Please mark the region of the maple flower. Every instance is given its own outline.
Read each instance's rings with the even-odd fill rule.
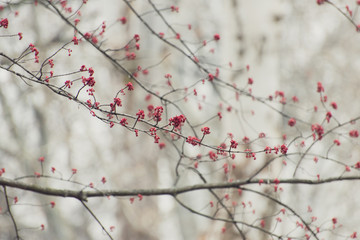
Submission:
[[[253,152],[252,151],[251,149],[245,149],[245,152],[244,150],[246,158],[251,158],[252,156],[254,160],[256,160],[256,156],[254,155],[257,155]]]
[[[336,110],[337,109],[337,105],[336,102],[331,102],[331,107]]]
[[[321,82],[318,82],[317,85],[317,92],[320,92],[318,93],[323,92],[324,92],[324,89]]]
[[[134,38],[137,43],[140,39],[140,36],[137,34],[136,35],[135,33]]]
[[[265,226],[265,220],[261,220],[260,223],[261,227],[264,228]]]
[[[288,149],[284,143],[282,146],[281,144],[281,150],[280,150],[282,154],[286,155],[285,154],[287,153]]]
[[[8,19],[6,18],[2,19],[0,21],[0,27],[8,28]]]
[[[136,114],[138,117],[138,119],[144,119],[145,115],[144,111],[140,109],[139,110]]]
[[[199,145],[200,145],[200,142],[201,140],[197,138],[192,136],[188,136],[187,140],[185,141],[188,143],[189,143],[194,146]]]
[[[218,155],[212,151],[209,151],[209,158],[214,161],[216,161],[218,157]]]
[[[271,147],[267,146],[266,146],[264,150],[266,154],[271,153],[272,149]]]
[[[266,134],[262,132],[260,133],[259,134],[259,138],[265,138],[266,136]]]
[[[115,105],[120,106],[122,106],[122,103],[120,98],[114,98],[114,101]]]
[[[355,163],[354,167],[357,169],[359,169],[360,167],[360,161],[356,162],[358,163]]]
[[[165,148],[166,144],[164,142],[160,142],[159,145],[160,150],[161,149]]]
[[[86,32],[84,35],[85,39],[90,39],[91,35],[89,32]]]
[[[121,21],[122,24],[126,24],[127,20],[126,17],[123,17],[118,20]]]
[[[179,7],[177,6],[173,6],[173,4],[170,8],[172,12],[179,12]]]
[[[207,135],[210,134],[210,128],[208,127],[203,127],[204,128],[201,128],[202,133],[203,131],[203,135]]]
[[[71,85],[74,83],[72,81],[68,80],[66,81],[65,82],[65,88],[71,88]]]
[[[311,126],[311,130],[316,133],[318,134],[318,139],[321,140],[322,138],[323,133],[324,135],[324,130],[322,126],[318,124],[314,124]]]
[[[326,119],[329,124],[329,122],[332,116],[332,114],[329,110],[326,114]]]
[[[178,116],[176,116],[174,117],[169,119],[169,124],[173,126],[175,127],[173,128],[177,128],[180,129],[182,125],[186,120],[186,117],[182,114]]]
[[[238,144],[235,140],[231,140],[230,142],[231,144],[231,148],[232,148],[236,149],[238,145]]]
[[[154,108],[153,116],[157,123],[158,122],[162,120],[161,114],[162,116],[163,111],[163,107],[162,106],[158,106]]]
[[[208,75],[208,77],[209,81],[213,81],[214,77],[210,72]]]
[[[106,178],[104,177],[102,177],[101,181],[104,185],[106,182]]]
[[[349,133],[350,137],[356,138],[359,137],[359,133],[358,130],[351,130]]]
[[[124,126],[128,125],[127,119],[126,118],[122,118],[120,121],[120,123],[123,127]]]
[[[277,177],[276,179],[275,177],[274,182],[274,183],[278,185],[280,182]]]
[[[129,82],[126,84],[126,88],[127,86],[129,91],[133,91],[134,89],[133,84],[130,82]]]
[[[292,118],[290,118],[288,122],[288,125],[291,127],[295,126],[296,122],[296,119]]]
[[[242,140],[245,144],[249,143],[250,141],[250,139],[246,136],[244,136]]]
[[[338,147],[340,145],[340,141],[337,139],[335,139],[334,141],[334,145],[335,143]]]

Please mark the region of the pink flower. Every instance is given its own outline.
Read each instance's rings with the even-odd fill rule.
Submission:
[[[317,85],[317,92],[320,92],[318,93],[323,92],[324,92],[324,89],[321,82],[318,82]],[[322,1],[323,3],[323,0]]]
[[[139,110],[136,114],[138,117],[138,119],[144,119],[145,115],[143,110]]]
[[[265,220],[261,220],[260,223],[261,227],[264,228],[265,226]]]
[[[295,126],[296,122],[296,119],[292,118],[290,118],[288,122],[288,125],[291,127]]]
[[[104,185],[106,182],[106,178],[104,177],[102,177],[101,181]]]
[[[208,75],[208,77],[209,81],[213,81],[214,77],[210,72]]]
[[[329,124],[329,122],[332,116],[332,113],[330,111],[326,113],[326,119]]]
[[[124,126],[128,125],[127,119],[126,118],[122,118],[120,121],[120,123],[123,127]]]
[[[166,144],[164,142],[160,142],[159,145],[160,150],[161,149],[165,148]]]
[[[285,154],[287,153],[288,149],[285,145],[284,143],[282,146],[281,144],[281,149],[280,149],[282,154],[286,155]]]
[[[331,102],[331,106],[336,110],[337,109],[337,105],[336,102]]]
[[[318,124],[314,124],[311,126],[311,130],[316,133],[318,134],[318,139],[321,140],[322,138],[323,133],[324,135],[324,130],[322,126]]]
[[[8,19],[6,18],[2,19],[0,21],[0,27],[8,28]]]
[[[271,147],[267,146],[266,146],[264,150],[266,154],[271,153],[272,149]]]
[[[180,129],[183,123],[186,121],[186,117],[185,116],[181,114],[182,115],[176,116],[174,117],[169,119],[169,124],[173,126],[175,127],[173,128],[177,128]]]
[[[359,135],[358,130],[351,130],[349,133],[350,137],[356,138],[360,136]]]
[[[274,182],[274,183],[278,185],[280,182],[277,177],[276,179],[275,177]]]
[[[199,145],[200,145],[200,142],[201,140],[195,137],[189,136],[188,137],[186,141],[188,143],[189,143],[194,146]]]
[[[115,105],[120,106],[122,106],[122,103],[120,98],[114,98],[114,101]]]
[[[232,148],[236,149],[238,145],[238,143],[236,141],[232,140],[230,141],[231,145],[231,149]]]
[[[179,12],[179,7],[175,6],[172,5],[170,8],[172,12]]]
[[[141,194],[138,194],[139,201],[140,201],[144,198],[143,197]]]
[[[210,128],[208,127],[203,127],[204,128],[201,128],[202,133],[203,131],[203,135],[207,135],[210,134]]]
[[[122,24],[126,24],[127,20],[126,17],[122,17],[118,20],[121,21]]]

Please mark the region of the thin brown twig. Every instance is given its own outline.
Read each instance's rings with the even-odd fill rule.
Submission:
[[[19,240],[20,239],[19,230],[16,223],[15,219],[12,213],[11,208],[8,197],[7,190],[5,185],[2,185],[4,190],[5,199],[7,207],[7,210],[9,214],[11,219],[14,226],[16,238],[17,239]]]

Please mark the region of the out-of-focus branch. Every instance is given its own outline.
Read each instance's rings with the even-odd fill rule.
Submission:
[[[7,206],[7,210],[13,223],[15,231],[16,237],[16,239],[20,239],[19,232],[16,221],[12,213],[8,197],[7,192],[6,186],[4,184],[3,186],[4,192],[6,204]]]
[[[51,196],[74,198],[84,201],[88,198],[97,197],[112,196],[116,197],[135,196],[139,194],[145,196],[168,195],[175,196],[179,194],[185,193],[198,190],[220,189],[231,188],[238,188],[246,185],[257,184],[265,184],[263,185],[272,184],[297,184],[316,185],[335,182],[360,180],[360,176],[348,176],[339,178],[339,177],[316,180],[302,179],[281,179],[277,180],[271,179],[252,179],[251,181],[245,180],[241,180],[230,182],[197,184],[190,186],[172,188],[150,189],[117,190],[96,190],[92,191],[59,189],[48,187],[42,187],[38,185],[31,184],[0,177],[0,185],[20,189]]]
[[[81,201],[82,204],[85,208],[92,216],[95,220],[101,227],[108,237],[113,240],[112,236],[110,234],[106,229],[99,219],[96,216],[93,212],[84,202],[85,201]]]

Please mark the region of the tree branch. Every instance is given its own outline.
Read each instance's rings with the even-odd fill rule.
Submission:
[[[197,190],[222,189],[229,188],[239,188],[237,187],[253,184],[259,184],[259,180],[263,181],[264,185],[277,183],[278,180],[270,179],[253,179],[251,181],[245,180],[241,180],[230,182],[197,184],[190,186],[178,187],[172,188],[150,189],[117,190],[97,190],[91,191],[58,189],[49,187],[43,187],[38,185],[26,183],[0,177],[0,185],[2,186],[15,188],[46,195],[78,199],[82,201],[87,201],[87,198],[110,196],[120,197],[123,196],[135,196],[139,194],[145,196],[168,195],[175,196],[179,194],[185,193]],[[295,184],[316,185],[335,182],[360,180],[360,176],[349,176],[347,177],[337,177],[317,180],[301,179],[280,179],[280,184]]]

